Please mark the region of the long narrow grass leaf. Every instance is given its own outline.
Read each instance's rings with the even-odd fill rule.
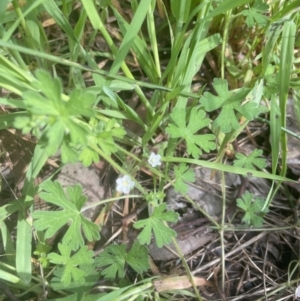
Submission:
[[[9,29],[4,35],[2,39],[4,40],[2,41],[9,41],[12,35],[19,25],[22,19],[24,18],[35,9],[45,1],[46,0],[37,0],[23,13],[21,17],[20,17],[11,25]]]
[[[271,97],[270,122],[271,138],[271,142],[272,150],[271,148],[272,158],[272,171],[275,175],[277,168],[280,152],[280,146],[281,126],[281,115],[277,101],[278,101],[275,95]]]
[[[32,252],[32,231],[31,227],[26,220],[26,211],[21,209],[20,208],[19,213],[17,228],[16,256],[16,270],[18,275],[25,283],[29,284],[31,280],[32,276],[31,256]]]
[[[72,28],[70,24],[62,12],[59,8],[54,0],[47,0],[43,2],[43,5],[48,14],[52,17],[60,28],[67,34],[69,38],[73,39],[75,42],[77,39],[77,37],[76,37]]]
[[[23,280],[16,276],[10,273],[5,271],[0,268],[0,279],[4,280],[11,283],[20,284],[24,286],[27,286],[27,283],[23,281]]]
[[[190,12],[191,6],[191,0],[181,1],[176,0],[172,0],[170,1],[171,9],[172,13],[178,22],[184,23],[188,20]]]
[[[295,41],[296,27],[295,23],[291,21],[286,21],[283,27],[281,45],[280,60],[279,83],[279,97],[281,116],[281,126],[286,128],[286,106],[292,69],[292,64],[294,56],[294,45]],[[286,134],[283,132],[281,132],[281,142],[282,160],[282,164],[281,175],[284,176],[286,172],[287,168],[287,164],[286,160],[287,156],[287,143]]]
[[[247,177],[251,177],[253,176],[255,177],[281,181],[295,182],[297,182],[290,179],[280,176],[272,174],[265,172],[249,169],[228,165],[201,160],[182,158],[167,156],[169,157],[164,157],[162,160],[166,162],[170,162],[187,163],[209,168],[213,170],[215,169],[218,170],[231,173],[239,174]]]
[[[136,36],[140,30],[143,23],[146,17],[148,9],[150,5],[152,0],[142,0],[139,5],[130,24],[121,44],[116,55],[112,66],[110,70],[111,73],[113,74],[117,73],[130,49],[133,43]]]
[[[154,61],[150,53],[149,53],[147,45],[143,39],[141,39],[137,34],[134,39],[131,46],[141,67],[147,75],[151,81],[151,82],[155,82],[159,76],[156,70]],[[129,28],[129,24],[126,21],[118,12],[118,11],[113,8],[114,14],[118,22],[119,26],[119,27],[123,35],[125,35]]]

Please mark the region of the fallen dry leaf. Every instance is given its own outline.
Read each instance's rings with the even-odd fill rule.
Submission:
[[[153,281],[154,289],[158,292],[162,292],[170,290],[174,290],[185,289],[192,287],[192,285],[188,277],[186,276],[177,276],[175,277],[169,277]],[[194,283],[198,286],[209,286],[213,287],[214,285],[213,283],[209,281],[204,278],[197,277],[193,277]]]

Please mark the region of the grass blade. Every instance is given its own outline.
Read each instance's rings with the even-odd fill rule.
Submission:
[[[31,227],[26,220],[26,210],[19,209],[17,229],[16,255],[16,267],[17,273],[21,279],[23,281],[28,284],[31,282],[32,274],[31,260],[32,248],[32,231]]]
[[[251,176],[273,180],[284,181],[293,182],[297,182],[290,179],[280,176],[260,171],[249,169],[234,166],[217,163],[201,160],[182,158],[168,156],[163,158],[162,161],[166,162],[170,162],[187,163],[205,167],[209,168],[213,170],[214,169],[221,171],[238,174],[248,177]]]
[[[146,17],[148,10],[149,7],[151,3],[151,0],[142,0],[139,5],[130,24],[117,53],[116,53],[114,61],[110,71],[113,74],[117,73],[119,69],[124,61],[127,54],[128,54],[129,50],[134,42],[135,37],[137,36]]]
[[[155,83],[159,77],[159,74],[156,69],[154,61],[147,48],[147,45],[143,39],[142,39],[137,35],[136,35],[134,40],[132,43],[132,48],[141,67],[147,75],[151,81],[151,82]],[[129,26],[125,19],[119,14],[117,10],[113,8],[114,14],[119,24],[120,29],[123,35],[125,35],[129,28]]]
[[[294,56],[294,45],[295,41],[296,27],[295,23],[291,21],[286,21],[283,27],[281,45],[280,60],[279,83],[279,97],[281,116],[281,126],[285,128],[286,126],[286,105],[290,83],[291,74],[292,68],[292,64]],[[286,172],[287,168],[287,142],[286,135],[282,130],[281,135],[281,140],[282,162],[282,166],[281,175],[284,176]]]

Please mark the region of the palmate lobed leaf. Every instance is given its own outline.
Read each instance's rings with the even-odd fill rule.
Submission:
[[[266,209],[262,210],[265,204],[264,200],[260,198],[254,198],[253,194],[246,191],[242,196],[242,197],[237,199],[237,206],[246,212],[242,220],[243,221],[248,225],[252,225],[256,227],[261,227],[263,224],[263,219],[262,215],[268,212],[268,209]]]
[[[150,267],[148,252],[148,248],[146,246],[142,246],[137,242],[135,242],[132,247],[130,251],[126,256],[126,261],[136,272],[141,274],[142,273],[148,270]]]
[[[216,148],[215,137],[213,134],[206,134],[202,135],[188,135],[186,140],[187,146],[187,150],[188,154],[191,154],[193,158],[198,158],[202,153],[200,150],[200,148],[204,150],[204,151],[208,153]]]
[[[50,203],[63,208],[63,210],[57,211],[35,211],[32,215],[34,219],[34,225],[37,230],[42,231],[46,230],[45,234],[45,238],[51,237],[62,227],[67,224],[69,224],[68,229],[64,235],[62,240],[63,244],[69,245],[73,251],[84,245],[84,239],[82,233],[82,231],[88,241],[97,240],[100,238],[99,231],[99,227],[85,218],[80,211],[86,200],[86,196],[82,195],[82,187],[79,185],[67,188],[67,193],[65,193],[60,183],[58,182],[46,181],[40,186],[43,190],[40,194],[41,198]]]
[[[78,160],[78,153],[75,147],[72,147],[72,144],[67,141],[66,139],[62,142],[61,149],[61,157],[62,163],[66,164],[67,163],[76,163]]]
[[[52,124],[48,124],[46,128],[43,131],[42,136],[39,142],[44,144],[46,149],[46,152],[50,155],[54,154],[62,143],[64,138],[65,127],[63,123],[61,123],[58,119],[58,121]]]
[[[108,267],[104,269],[101,273],[105,278],[112,279],[116,278],[116,276],[123,278],[125,274],[125,263],[126,245],[122,244],[124,245],[110,245],[107,247],[105,249],[99,256],[96,260],[96,265],[99,267],[107,266],[108,264]]]
[[[81,273],[84,273],[84,283],[80,283],[77,279],[75,283],[75,280],[71,278],[71,282],[66,288],[66,286],[62,281],[62,277],[64,273],[65,270],[63,266],[58,267],[54,270],[53,274],[54,276],[51,280],[51,285],[52,289],[56,291],[63,290],[67,288],[69,292],[70,291],[72,290],[72,292],[81,294],[81,297],[83,294],[86,295],[90,292],[91,287],[92,287],[96,284],[99,279],[99,272],[95,267],[95,263],[93,262],[94,263],[88,265],[86,264],[82,264],[77,267],[76,265],[76,267],[80,269]],[[80,300],[85,300],[82,296]],[[75,298],[76,301],[79,298]]]
[[[141,246],[138,242],[134,242],[134,243],[130,251],[127,254],[125,244],[119,245],[111,245],[106,248],[99,256],[96,260],[96,264],[98,267],[109,266],[100,273],[106,278],[111,279],[115,279],[117,275],[119,278],[123,278],[125,274],[125,263],[129,264],[137,273],[141,273],[147,271],[149,268],[148,250],[146,246]]]
[[[242,217],[242,221],[249,225],[253,225],[255,227],[261,227],[263,224],[264,218],[252,212],[246,212],[243,218]]]
[[[52,78],[50,74],[42,70],[38,70],[36,74],[39,91],[27,91],[22,94],[24,104],[29,116],[15,118],[14,126],[21,129],[25,133],[33,131],[44,145],[46,152],[50,155],[54,154],[66,138],[71,140],[72,143],[86,145],[88,141],[87,138],[91,131],[87,124],[83,121],[82,117],[91,117],[96,114],[92,107],[96,100],[94,95],[83,90],[75,90],[67,97],[63,95],[62,85],[60,79],[56,78]],[[64,154],[64,161],[66,162],[68,158],[67,154]]]
[[[90,136],[89,140],[92,145],[98,145],[102,150],[102,151],[109,156],[113,153],[117,152],[118,148],[115,141],[115,137],[121,139],[125,136],[126,132],[124,128],[118,125],[115,119],[111,119],[106,123],[104,124],[100,130],[99,126],[100,122],[96,125],[94,119],[91,123],[91,127],[94,127],[93,132]],[[79,160],[86,166],[90,166],[93,162],[97,163],[99,160],[99,154],[94,150],[90,147],[85,147],[81,152],[79,156]]]
[[[95,163],[99,162],[100,158],[99,159],[99,154],[92,149],[88,147],[84,149],[83,149],[80,154],[78,158],[82,163],[83,165],[87,167],[91,165],[94,161]]]
[[[73,90],[70,95],[68,101],[62,100],[62,85],[59,78],[52,78],[50,74],[42,70],[36,70],[36,76],[39,81],[39,86],[41,94],[37,91],[27,91],[22,94],[27,110],[36,115],[42,115],[66,117],[81,115],[81,116],[90,117],[95,114],[91,107],[95,102],[95,97],[92,93],[87,93],[83,90]]]
[[[94,263],[93,255],[94,255],[93,251],[89,250],[87,246],[80,248],[75,254],[71,256],[72,251],[70,247],[66,245],[58,243],[58,248],[61,254],[53,253],[48,254],[48,258],[51,263],[63,266],[61,276],[61,280],[66,287],[71,283],[72,278],[76,284],[77,283],[84,284],[85,280],[85,276],[87,276],[87,271],[80,269],[79,265],[90,265]]]
[[[25,103],[28,111],[36,115],[48,115],[57,116],[59,115],[59,111],[58,111],[56,106],[55,106],[43,96],[37,92],[36,91],[28,90],[22,94]]]
[[[174,166],[175,180],[174,187],[176,192],[179,192],[183,194],[186,194],[188,190],[188,187],[185,181],[188,182],[195,182],[195,174],[193,170],[189,168],[186,164],[182,163],[178,166]]]
[[[253,5],[253,6],[248,9],[249,10],[245,10],[241,13],[245,16],[246,16],[246,25],[247,23],[248,27],[252,27],[257,25],[260,26],[266,26],[267,24],[268,17],[264,15],[263,14],[263,13],[267,13],[269,8],[269,5],[265,3],[264,4],[262,0],[256,0]]]
[[[249,89],[241,89],[236,93],[232,93],[228,91],[228,84],[227,80],[220,79],[214,78],[213,85],[218,94],[218,97],[209,92],[205,92],[203,96],[200,100],[201,104],[204,106],[206,111],[210,112],[217,109],[221,108],[221,112],[217,115],[219,116],[214,120],[213,124],[215,128],[219,128],[223,133],[227,133],[233,130],[237,130],[239,127],[239,121],[235,113],[238,112],[249,120],[251,120],[260,113],[260,109],[256,101],[252,100],[244,103],[243,102],[249,92]]]
[[[215,140],[215,136],[212,134],[195,135],[196,132],[205,127],[209,125],[210,121],[208,118],[205,118],[206,114],[203,110],[197,110],[197,108],[192,108],[189,120],[187,127],[186,124],[186,113],[185,109],[175,108],[171,114],[171,118],[175,124],[169,124],[167,128],[166,127],[166,132],[170,134],[172,138],[183,138],[186,140],[187,148],[187,152],[195,158],[198,158],[202,153],[201,149],[207,152],[216,148]]]
[[[120,126],[118,128],[117,125],[118,125],[115,119],[110,119],[106,124],[104,130],[96,135],[96,139],[97,143],[102,150],[107,154],[115,153],[118,149],[115,142],[115,138],[117,138],[121,139],[125,136],[126,132],[124,128]]]
[[[120,125],[119,125],[115,119],[109,119],[106,123],[99,121],[94,118],[90,119],[90,125],[94,132],[90,135],[89,140],[92,145],[98,145],[102,150],[105,154],[109,155],[118,151],[118,148],[115,141],[115,137],[121,139],[125,136],[126,132],[124,128]],[[89,147],[85,147],[81,152],[79,156],[79,160],[81,160],[85,166],[90,166],[94,161],[96,164],[99,160],[99,156],[97,152]]]
[[[158,247],[160,248],[164,245],[171,243],[172,239],[177,235],[175,231],[167,226],[164,222],[176,222],[178,219],[178,214],[172,211],[164,212],[166,209],[166,204],[164,203],[155,208],[152,214],[149,218],[142,220],[138,221],[134,224],[134,228],[139,229],[143,228],[142,232],[138,235],[138,239],[141,244],[145,244],[149,245],[151,241],[152,235],[152,231],[154,234],[155,240]]]
[[[95,103],[96,100],[94,95],[90,93],[86,93],[84,90],[80,90],[76,89],[78,90],[73,90],[69,96],[69,101],[65,102],[64,104],[66,108],[68,114],[66,115],[71,116],[77,116],[82,115],[80,116],[90,117],[95,115],[95,113],[92,107]]]
[[[255,166],[261,169],[265,168],[267,164],[266,165],[266,161],[264,158],[260,158],[258,157],[262,155],[262,150],[255,149],[252,153],[247,156],[243,155],[245,154],[237,153],[235,154],[236,158],[236,160],[234,160],[234,166],[242,167],[250,169],[255,169]]]

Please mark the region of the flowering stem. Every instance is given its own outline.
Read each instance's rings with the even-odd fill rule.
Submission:
[[[95,151],[112,166],[122,174],[123,174],[125,175],[129,173],[121,167],[109,156],[102,151],[97,145],[90,143],[89,147],[90,147]],[[146,193],[145,189],[141,186],[139,182],[134,179],[136,178],[132,178],[132,181],[134,181],[136,187],[144,196]]]

